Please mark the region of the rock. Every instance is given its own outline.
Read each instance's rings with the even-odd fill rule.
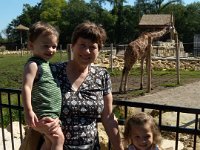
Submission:
[[[195,117],[195,116],[196,115],[192,114],[181,113],[180,115],[180,119],[179,126],[183,127],[184,128],[194,128],[195,126],[195,121],[194,123]],[[162,123],[163,125],[176,126],[176,122],[177,114],[176,112],[166,112],[162,114]]]
[[[13,138],[14,144],[14,149],[17,149],[15,150],[19,149],[19,148],[21,144],[20,133],[20,129],[19,122],[13,122],[12,125],[13,130],[13,134],[14,140]],[[11,125],[8,125],[4,130],[4,135],[6,150],[10,150],[13,149],[11,139]],[[0,141],[0,149],[2,150],[4,149],[3,145],[3,141],[1,140]],[[22,127],[22,136],[24,136],[25,132],[23,124]],[[2,134],[2,129],[0,129],[0,139],[2,139],[3,139]]]
[[[200,143],[196,143],[196,150],[200,150]]]
[[[163,139],[161,146],[164,150],[175,150],[175,141],[173,140]],[[184,147],[183,143],[179,141],[178,144],[178,150],[182,150]]]
[[[20,129],[19,122],[12,122],[13,134],[14,137],[16,138],[20,138]],[[6,128],[8,131],[9,133],[11,130],[11,124],[9,124]],[[22,124],[22,130],[23,136],[25,132],[24,127]]]
[[[4,137],[5,141],[10,141],[11,140],[11,136],[10,132],[7,131],[7,129],[4,129]],[[2,134],[2,129],[0,127],[0,139],[3,139]],[[1,143],[2,141],[3,140],[0,141]]]
[[[106,133],[102,124],[103,123],[98,123],[99,140],[100,144],[102,150],[104,150],[108,149],[108,137]]]
[[[11,137],[11,133],[6,130],[8,129],[4,129],[5,140],[5,144],[6,150],[12,150]],[[16,138],[14,137],[13,141],[14,139],[14,149],[18,150],[21,144],[21,142],[20,138]],[[3,150],[4,149],[3,144],[2,138],[3,140],[2,135],[2,130],[0,127],[0,149]]]

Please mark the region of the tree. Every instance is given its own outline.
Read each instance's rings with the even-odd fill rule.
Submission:
[[[139,25],[138,19],[138,15],[136,13],[136,7],[132,6],[124,6],[122,14],[123,14],[122,17],[121,28],[122,32],[121,37],[121,43],[125,43],[127,44],[138,36],[139,29],[138,28],[138,23]]]
[[[42,0],[41,3],[41,10],[40,19],[44,21],[48,22],[54,25],[59,25],[59,23],[62,17],[62,12],[66,6],[67,4],[65,0]]]
[[[1,41],[5,41],[7,38],[7,36],[6,29],[5,29],[1,31],[0,36]]]
[[[30,25],[34,23],[39,20],[40,20],[39,13],[40,15],[40,3],[34,6],[30,6],[29,4],[24,4],[23,7],[23,11],[21,15],[16,18],[12,20],[10,24],[8,26],[6,30],[7,37],[9,42],[16,42],[19,46],[20,44],[20,36],[19,31],[15,30],[15,27],[19,25],[19,24],[23,24],[25,26],[30,27]],[[22,36],[25,42],[26,40],[27,42],[27,34],[22,34]]]
[[[137,6],[138,10],[138,15],[140,16],[139,18],[144,14],[151,14],[149,13],[157,14],[161,13],[163,9],[171,4],[176,3],[177,3],[181,4],[182,2],[182,0],[167,0],[169,1],[165,3],[164,4],[165,0],[137,0],[135,4]]]
[[[181,4],[173,4],[168,6],[164,9],[163,10],[164,13],[173,13],[175,20],[175,27],[178,33],[179,39],[181,41],[184,43],[184,47],[185,51],[190,52],[192,51],[193,47],[193,42],[194,34],[199,34],[200,32],[199,19],[200,21],[200,2],[196,2],[198,3],[193,3],[186,6],[185,6]]]
[[[126,0],[107,0],[112,6],[113,4],[113,8],[111,12],[112,15],[116,16],[117,20],[116,21],[115,28],[115,32],[116,34],[114,35],[115,39],[115,42],[116,44],[121,42],[121,36],[122,30],[121,26],[122,20],[123,4],[124,3],[126,3]]]
[[[187,50],[191,52],[193,48],[193,42],[194,36],[195,34],[199,34],[200,32],[199,19],[200,21],[200,2],[195,2],[197,3],[193,3],[186,6],[186,11],[184,17],[185,17],[185,21],[183,35],[183,39],[185,43],[188,43],[185,46]]]
[[[9,42],[15,42],[20,43],[20,36],[19,32],[14,29],[17,25],[22,24],[28,27],[37,21],[41,20],[46,21],[56,26],[60,29],[60,44],[65,48],[66,44],[71,42],[71,36],[74,29],[77,24],[81,23],[86,20],[89,20],[102,25],[106,30],[108,37],[107,43],[121,44],[128,43],[133,40],[137,37],[139,33],[138,24],[142,15],[142,14],[157,13],[157,12],[162,13],[174,14],[175,18],[175,27],[179,34],[179,39],[185,42],[189,42],[193,41],[193,37],[195,33],[199,33],[200,28],[199,23],[200,17],[199,7],[199,2],[186,6],[182,5],[179,0],[179,3],[175,3],[175,0],[170,0],[166,3],[162,0],[137,0],[134,6],[127,5],[125,6],[123,5],[127,2],[124,0],[91,0],[88,4],[83,0],[43,0],[35,6],[31,6],[28,4],[23,5],[23,13],[11,21],[11,22],[6,29],[6,33]],[[110,2],[113,6],[113,10],[109,10],[103,9],[102,4],[106,2]],[[27,34],[23,34],[24,41],[28,40],[27,39]]]
[[[162,10],[163,9],[169,5],[175,3],[176,3],[176,2],[181,4],[182,2],[182,0],[168,0],[168,2],[164,3],[164,0],[153,0],[152,3],[152,5],[154,8],[155,13],[159,14]]]

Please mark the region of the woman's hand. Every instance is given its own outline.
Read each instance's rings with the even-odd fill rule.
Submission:
[[[45,117],[41,119],[37,122],[35,130],[38,130],[40,132],[51,135],[56,136],[55,133],[60,126],[60,122],[59,118],[54,119],[49,117]]]

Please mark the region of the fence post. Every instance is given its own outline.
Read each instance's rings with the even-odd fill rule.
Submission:
[[[72,45],[71,44],[67,44],[67,50],[68,56],[68,60],[72,60],[73,58],[73,56],[71,48]]]
[[[62,44],[60,44],[59,53],[60,51],[60,62],[62,59]]]
[[[152,41],[151,37],[148,37],[148,45],[147,50],[148,52],[146,61],[147,61],[146,65],[147,64],[146,68],[147,67],[148,80],[147,91],[149,94],[151,91],[151,50],[152,46],[151,48]]]
[[[110,58],[110,63],[111,71],[113,71],[113,43],[110,44],[111,49]]]
[[[176,54],[176,65],[177,79],[177,83],[179,86],[180,82],[180,57],[179,52],[180,54],[180,48],[178,39],[178,35],[176,31],[174,35],[175,36],[175,40]]]

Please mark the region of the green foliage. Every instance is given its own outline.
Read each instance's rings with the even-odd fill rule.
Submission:
[[[116,118],[121,119],[125,118],[124,117],[124,112],[123,114],[124,110],[123,112],[122,107],[118,106],[116,106],[115,108],[114,106],[113,113],[115,114]]]
[[[142,90],[138,89],[140,90],[134,90],[129,93],[133,95],[136,96],[141,96],[145,95],[146,91]]]
[[[62,12],[65,7],[66,7],[66,3],[65,0],[42,0],[41,3],[41,12],[40,16],[41,20],[43,20],[47,22],[51,22],[53,24],[58,24],[57,21],[61,20],[62,16]]]
[[[110,75],[114,77],[114,76],[118,76],[121,75],[121,70],[117,69],[119,68],[114,68],[112,71],[111,68],[109,68],[107,69],[110,74]]]

